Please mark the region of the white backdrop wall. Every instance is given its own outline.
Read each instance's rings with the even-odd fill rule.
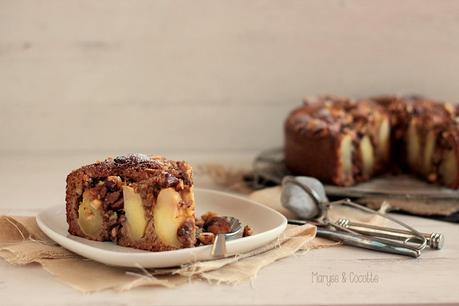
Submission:
[[[393,0],[379,1],[335,0],[295,1],[291,0],[241,1],[197,0],[193,1],[53,0],[28,1],[18,0],[0,0],[0,154],[7,155],[21,153],[31,154],[133,151],[155,152],[187,150],[197,152],[254,151],[282,144],[282,123],[289,110],[300,103],[303,96],[324,93],[359,96],[387,93],[418,93],[454,101],[459,99],[459,1],[423,1]]]

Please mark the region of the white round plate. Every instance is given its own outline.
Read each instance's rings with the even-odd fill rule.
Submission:
[[[111,242],[98,242],[89,240],[69,234],[66,220],[65,205],[60,205],[45,210],[38,214],[37,219],[38,225],[43,232],[53,240],[65,248],[82,256],[108,265],[130,267],[160,268],[177,266],[195,261],[207,260],[212,259],[210,255],[211,246],[207,246],[160,252],[151,252],[118,246]],[[243,225],[250,225],[254,231],[254,235],[226,242],[229,255],[244,253],[262,246],[276,239],[285,230],[287,222],[286,218],[276,211],[251,200],[222,192],[196,188],[195,193],[197,216],[210,210],[220,215],[231,216],[240,219]]]

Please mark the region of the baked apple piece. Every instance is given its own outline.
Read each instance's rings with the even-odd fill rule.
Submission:
[[[91,196],[89,192],[83,192],[83,199],[78,209],[78,224],[80,227],[82,232],[90,238],[94,240],[98,240],[98,236],[99,238],[103,229],[103,221],[102,202],[97,199],[91,199]]]
[[[458,167],[459,165],[458,160],[458,156],[457,152],[455,148],[445,149],[442,156],[442,160],[439,167],[439,173],[443,183],[447,186],[451,188],[458,188],[459,183],[459,175],[458,177],[459,172]]]
[[[372,174],[374,170],[374,165],[375,161],[373,145],[372,144],[369,136],[364,136],[361,140],[359,146],[360,154],[362,162],[362,173],[364,178],[368,179]]]
[[[138,240],[144,236],[145,231],[147,223],[146,215],[145,211],[145,207],[141,197],[132,187],[124,185],[123,188],[124,210],[125,212],[127,231],[130,238],[134,240]]]
[[[181,244],[179,235],[178,234],[180,227],[188,220],[194,219],[194,198],[191,191],[184,192],[187,196],[184,196],[172,188],[168,188],[160,190],[153,212],[154,228],[159,239],[166,245],[178,248]],[[188,203],[183,206],[184,198],[188,199]],[[193,202],[193,206],[189,204]]]

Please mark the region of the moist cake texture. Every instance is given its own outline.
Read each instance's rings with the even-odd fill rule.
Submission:
[[[85,166],[73,171],[67,176],[66,203],[67,220],[70,234],[98,241],[112,241],[118,245],[153,251],[161,251],[192,247],[196,242],[195,207],[191,166],[187,162],[167,160],[163,157],[151,157],[139,154],[111,158]]]
[[[285,162],[288,169],[295,174],[313,176],[324,182],[344,186],[349,186],[369,179],[379,174],[393,170],[409,172],[429,182],[441,184],[454,189],[459,188],[459,107],[451,104],[415,96],[406,97],[388,96],[356,100],[333,96],[323,96],[315,98],[306,98],[303,105],[292,111],[285,122]]]

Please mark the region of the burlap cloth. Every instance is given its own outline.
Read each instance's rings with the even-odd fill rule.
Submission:
[[[38,228],[34,217],[0,216],[0,256],[11,264],[22,265],[37,263],[58,280],[82,292],[93,292],[108,289],[123,291],[132,289],[141,286],[153,286],[174,287],[179,286],[192,280],[205,280],[215,283],[235,284],[254,279],[262,268],[283,258],[300,254],[304,256],[314,256],[307,251],[325,247],[336,246],[337,243],[315,237],[316,229],[314,225],[291,226],[275,241],[251,252],[224,259],[192,263],[177,268],[153,270],[141,268],[136,269],[120,268],[107,266],[82,257],[67,250],[53,242]],[[271,207],[291,217],[290,213],[282,208],[279,201],[280,197],[280,189],[276,187],[253,193],[250,197]],[[358,215],[352,210],[343,210],[331,213],[375,224],[380,224],[381,220],[377,218],[368,219],[368,216]]]

